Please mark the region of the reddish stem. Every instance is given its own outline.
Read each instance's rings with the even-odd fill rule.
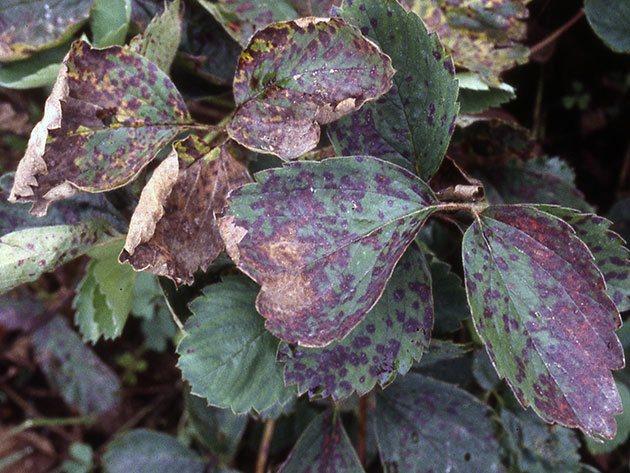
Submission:
[[[584,16],[584,10],[580,9],[574,16],[548,36],[530,48],[530,55],[536,54],[555,41],[565,32]]]

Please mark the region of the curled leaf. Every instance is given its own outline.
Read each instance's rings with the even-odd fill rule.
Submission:
[[[116,46],[102,50],[92,49],[86,42],[78,41],[73,44],[62,65],[58,78],[46,103],[43,119],[33,129],[25,155],[19,164],[10,198],[12,202],[33,201],[33,214],[44,215],[51,202],[69,197],[80,191],[103,192],[123,186],[135,178],[165,145],[192,123],[184,102],[172,82],[157,66],[138,55]]]
[[[371,157],[329,158],[320,162],[296,162],[284,168],[265,171],[256,175],[257,182],[233,191],[220,227],[228,252],[239,268],[262,286],[257,302],[257,309],[267,319],[266,327],[278,337],[288,342],[313,347],[324,346],[347,335],[363,318],[379,299],[396,264],[426,219],[435,210],[436,198],[425,183],[403,168]]]
[[[129,262],[137,271],[147,270],[155,274],[168,277],[178,284],[192,284],[195,271],[207,269],[225,247],[217,226],[215,215],[221,213],[225,205],[228,192],[251,181],[245,164],[238,160],[229,141],[214,148],[198,135],[192,135],[183,141],[176,143],[171,153],[156,169],[142,192],[138,205],[132,217],[124,249],[120,258],[121,262]]]
[[[361,107],[365,102],[379,97],[390,89],[394,72],[389,58],[381,52],[375,44],[363,37],[359,31],[349,26],[339,18],[330,19],[310,17],[273,24],[255,34],[246,50],[240,56],[233,87],[237,109],[227,130],[233,139],[252,150],[274,154],[284,159],[294,159],[315,147],[320,140],[320,125],[331,122]]]

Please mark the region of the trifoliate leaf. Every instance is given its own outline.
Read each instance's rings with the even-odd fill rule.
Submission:
[[[630,3],[626,1],[618,1],[613,4],[606,0],[584,0],[584,7],[587,20],[595,32],[604,42],[608,47],[617,52],[624,53],[630,53]]]
[[[101,50],[91,48],[86,42],[80,41],[74,43],[64,62],[52,92],[47,100],[43,119],[33,129],[25,155],[18,167],[10,201],[34,201],[32,213],[44,216],[50,203],[74,195],[80,191],[99,192],[111,190],[125,185],[136,177],[164,146],[191,123],[184,101],[169,78],[154,65],[142,57],[117,46]]]
[[[125,41],[131,15],[131,6],[132,0],[95,0],[92,6],[90,17],[90,23],[93,36],[93,43],[95,47],[102,48],[114,45],[123,45]]]
[[[143,56],[156,65],[164,72],[168,72],[172,64],[181,41],[182,29],[182,20],[180,10],[180,0],[174,0],[167,3],[162,13],[154,17],[148,25],[143,33],[133,38],[129,46],[131,50]]]
[[[92,251],[92,258],[86,268],[85,276],[79,284],[73,306],[75,310],[75,322],[79,328],[84,340],[95,343],[102,337],[107,340],[116,338],[121,335],[133,303],[134,289],[136,274],[129,266],[120,264],[117,259],[122,244],[122,240],[116,240],[110,244]]]
[[[92,0],[60,0],[52,2],[48,0],[4,0],[0,6],[0,24],[2,28],[0,35],[0,61],[12,61],[29,57],[32,53],[57,46],[68,41],[82,26],[89,16]]]
[[[204,271],[225,248],[214,215],[220,214],[225,206],[227,195],[230,191],[251,181],[246,165],[238,159],[230,142],[214,147],[200,135],[192,135],[183,141],[176,143],[171,153],[156,169],[143,190],[131,220],[125,246],[120,258],[120,262],[128,262],[138,271],[146,270],[157,275],[168,277],[178,284],[193,284],[195,271]]]
[[[452,134],[457,113],[457,82],[454,77],[454,67],[435,34],[430,35],[422,22],[415,14],[406,12],[396,0],[357,0],[344,2],[340,14],[345,21],[361,29],[362,33],[376,42],[391,59],[396,72],[391,90],[377,101],[368,103],[358,111],[330,126],[329,135],[339,155],[372,155],[401,165],[415,172],[423,179],[428,180],[439,167]]]
[[[96,356],[80,339],[63,318],[57,316],[48,323],[33,333],[33,344],[36,359],[52,388],[59,393],[66,403],[77,408],[82,414],[100,414],[114,407],[120,400],[119,393],[120,383],[115,373]]]
[[[233,191],[220,226],[228,252],[239,268],[262,286],[255,305],[266,320],[265,327],[284,341],[312,347],[320,347],[345,337],[364,317],[380,297],[397,262],[426,219],[435,209],[436,199],[427,185],[408,171],[385,161],[369,157],[328,158],[320,162],[297,162],[283,168],[264,171],[256,175],[257,182]]]
[[[363,473],[364,470],[342,424],[340,414],[335,411],[327,410],[315,418],[300,437],[284,464],[279,468],[279,473],[307,473],[312,471],[323,472],[348,473]]]
[[[411,367],[414,360],[418,361],[428,346],[433,322],[433,302],[431,294],[431,277],[424,253],[415,245],[411,245],[401,259],[386,287],[382,297],[361,323],[342,341],[332,343],[324,348],[304,348],[282,344],[277,358],[285,364],[284,376],[286,384],[297,384],[299,393],[308,392],[310,397],[331,397],[335,400],[345,398],[356,392],[360,395],[367,393],[377,384],[385,387],[399,374],[404,375]]]
[[[0,64],[0,87],[15,89],[27,89],[53,85],[61,67],[61,63],[70,46],[69,44],[64,44],[58,47],[35,53],[29,58],[5,64]]]
[[[385,473],[406,472],[460,471],[497,472],[503,471],[498,450],[499,446],[494,436],[494,428],[491,421],[492,411],[470,394],[452,385],[418,374],[408,374],[377,395],[377,406],[374,414],[378,446],[383,467]]]
[[[191,303],[192,316],[186,322],[184,336],[176,350],[180,357],[178,364],[183,376],[190,384],[192,393],[205,399],[213,406],[232,409],[237,414],[246,413],[252,409],[260,412],[270,407],[275,403],[293,396],[294,389],[285,388],[282,376],[282,366],[275,361],[279,341],[264,329],[263,320],[253,307],[257,287],[245,277],[226,277],[223,282],[209,286],[204,290],[204,294]]]
[[[585,439],[588,449],[592,454],[597,455],[613,451],[618,447],[625,443],[630,435],[630,389],[623,383],[617,381],[617,387],[621,397],[623,408],[623,412],[616,418],[618,427],[616,436],[613,439],[602,442],[594,440],[588,437]]]
[[[118,436],[107,447],[102,460],[104,473],[204,473],[206,466],[202,458],[194,452],[180,443],[177,439],[164,433],[143,429],[135,429]]]
[[[463,253],[466,286],[474,324],[500,376],[506,379],[522,406],[530,406],[546,421],[579,428],[589,435],[610,438],[615,434],[614,416],[621,411],[621,402],[610,371],[624,367],[623,349],[615,333],[621,322],[617,309],[606,293],[605,282],[585,244],[577,237],[570,226],[556,217],[527,206],[496,206],[482,212],[464,236]]]
[[[367,101],[377,99],[391,88],[393,72],[390,59],[379,50],[377,46],[339,18],[332,19],[310,17],[273,24],[256,33],[239,59],[233,87],[237,109],[228,127],[228,132],[233,139],[252,150],[276,155],[284,159],[294,159],[314,148],[320,140],[320,125],[332,122],[359,108]]]
[[[488,2],[481,0],[403,0],[411,9],[421,17],[431,32],[436,32],[447,49],[451,53],[456,64],[478,74],[490,85],[499,86],[501,72],[528,61],[529,49],[520,43],[526,36],[526,25],[524,21],[529,17],[527,6],[530,0],[501,0]]]

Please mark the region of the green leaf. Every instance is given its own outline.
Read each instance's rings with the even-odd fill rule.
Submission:
[[[221,408],[229,408],[237,414],[246,413],[253,409],[259,413],[278,402],[294,395],[294,389],[285,388],[282,378],[282,366],[275,361],[279,341],[265,330],[263,321],[256,311],[254,305],[256,286],[245,278],[233,276],[224,278],[223,282],[206,287],[202,296],[194,300],[191,305],[192,316],[185,323],[185,335],[176,350],[179,355],[178,367],[182,370],[183,378],[189,382],[192,394],[205,398],[211,405]]]
[[[100,414],[113,408],[120,400],[120,383],[114,372],[106,365],[88,348],[84,344],[62,317],[58,316],[33,333],[33,345],[37,362],[44,373],[51,387],[60,394],[66,403],[77,408],[82,414]]]
[[[394,380],[397,374],[404,375],[428,348],[433,321],[433,301],[431,295],[431,275],[424,255],[418,247],[412,244],[400,260],[379,301],[360,324],[343,340],[332,343],[324,348],[304,348],[282,344],[277,359],[285,363],[284,374],[286,384],[296,384],[300,394],[308,391],[309,397],[332,397],[335,401],[347,397],[355,392],[360,396],[373,389],[376,384],[386,386]]]
[[[472,368],[474,377],[476,381],[484,390],[489,391],[493,390],[497,386],[499,385],[500,381],[490,359],[485,351],[480,349],[475,351],[474,355]]]
[[[70,458],[64,461],[60,467],[60,471],[63,473],[89,473],[94,469],[93,458],[94,451],[90,445],[78,442],[74,442],[69,446],[68,453]]]
[[[167,72],[169,71],[174,59],[181,41],[182,29],[182,20],[180,12],[180,0],[174,0],[166,4],[162,13],[153,18],[144,32],[133,38],[130,44],[130,49],[135,52],[145,57],[151,62],[157,65],[162,71]]]
[[[90,21],[93,38],[93,43],[95,47],[102,48],[114,45],[124,45],[129,25],[131,14],[131,0],[94,0],[90,15]]]
[[[515,89],[508,84],[502,83],[496,87],[491,87],[481,80],[477,74],[471,73],[459,73],[457,77],[459,84],[459,91],[460,113],[465,114],[473,114],[482,112],[490,108],[495,107],[512,100],[516,97]]]
[[[88,18],[92,0],[61,0],[53,2],[49,0],[4,0],[0,6],[0,24],[2,28],[0,35],[0,61],[13,61],[29,57],[32,53],[57,46],[66,42],[79,30]]]
[[[378,448],[385,473],[446,471],[497,472],[503,471],[498,450],[499,446],[494,436],[494,428],[491,421],[492,411],[470,394],[452,385],[417,374],[408,374],[377,395],[376,409],[374,415]]]
[[[33,214],[44,215],[50,203],[81,192],[103,192],[121,187],[133,180],[167,143],[192,124],[183,99],[169,78],[154,65],[144,58],[117,46],[101,50],[91,48],[86,42],[80,41],[74,43],[64,62],[52,92],[47,101],[43,119],[33,129],[25,155],[18,167],[10,201],[34,201]]]
[[[62,61],[70,46],[69,44],[64,44],[58,47],[35,53],[29,58],[5,64],[0,64],[0,87],[15,89],[26,89],[52,85],[58,75]]]
[[[174,323],[163,292],[155,276],[146,272],[141,272],[137,274],[133,297],[133,302],[131,311],[133,315],[141,319],[141,327],[145,340],[145,345],[148,349],[163,353],[166,350],[168,341],[173,339],[176,334],[176,327]]]
[[[575,433],[568,429],[557,426],[548,426],[530,411],[521,410],[515,413],[505,409],[501,413],[501,422],[506,434],[503,439],[504,445],[510,456],[511,463],[519,471],[531,473],[556,473],[581,472],[579,461],[580,457],[578,452],[579,442]]]
[[[595,32],[604,42],[608,47],[617,52],[622,53],[630,53],[630,3],[626,1],[618,1],[613,4],[606,0],[584,0],[584,7],[587,20]]]
[[[135,429],[118,436],[109,444],[103,456],[103,468],[105,473],[204,473],[206,467],[202,458],[179,442],[172,436],[159,432],[143,429]]]
[[[84,340],[95,343],[102,337],[106,340],[116,338],[121,335],[133,303],[134,289],[136,274],[129,266],[118,263],[117,257],[122,245],[122,240],[117,240],[103,247],[94,250],[90,253],[92,257],[86,268],[85,276],[79,284],[73,306],[75,310],[75,322],[79,328]]]
[[[457,274],[453,272],[451,266],[435,257],[432,257],[430,264],[433,298],[435,306],[435,327],[438,333],[451,333],[460,329],[462,321],[466,320],[471,315],[467,303],[465,291],[461,278]]]
[[[310,347],[321,347],[345,337],[364,317],[380,297],[397,262],[426,219],[437,208],[435,197],[427,185],[405,169],[371,157],[328,158],[320,162],[297,162],[283,168],[268,170],[255,175],[257,182],[232,191],[225,214],[219,224],[228,252],[239,268],[262,286],[256,302],[257,309],[266,319],[265,327],[282,340]]]
[[[422,179],[427,180],[438,170],[453,131],[458,108],[456,103],[458,87],[454,75],[454,67],[435,34],[429,34],[421,20],[415,14],[406,12],[396,0],[356,0],[344,2],[340,14],[343,19],[360,29],[369,38],[375,41],[391,59],[395,72],[392,89],[377,101],[368,103],[358,111],[334,124],[329,128],[329,135],[337,153],[341,155],[371,155],[393,162],[417,173]]]
[[[389,58],[356,30],[337,17],[332,19],[309,17],[274,24],[256,33],[239,59],[233,89],[237,109],[228,127],[229,135],[239,143],[255,151],[274,154],[284,159],[294,159],[314,148],[320,140],[320,125],[332,122],[359,108],[367,101],[378,98],[390,89],[394,72]]]
[[[522,405],[529,406],[546,421],[579,428],[589,435],[610,438],[615,434],[614,416],[621,411],[621,402],[610,371],[624,366],[623,349],[615,333],[621,322],[617,309],[606,293],[605,282],[585,244],[577,237],[570,226],[556,217],[527,206],[498,206],[488,208],[479,215],[464,236],[463,253],[466,287],[475,327],[501,377],[505,378]]]
[[[592,454],[597,455],[610,452],[624,444],[630,435],[630,389],[623,383],[617,381],[617,388],[621,397],[623,408],[623,412],[617,418],[617,434],[613,439],[602,442],[594,440],[588,437],[585,438],[588,449]]]
[[[295,445],[286,461],[281,466],[278,473],[307,473],[312,471],[323,472],[348,473],[360,473],[364,472],[360,462],[341,421],[340,415],[337,411],[327,410],[315,418],[308,426]]]

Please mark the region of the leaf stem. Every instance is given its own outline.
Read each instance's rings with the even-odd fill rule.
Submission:
[[[358,425],[357,448],[357,453],[361,464],[365,467],[366,465],[366,447],[367,425],[368,401],[367,396],[362,396],[359,400],[359,412]]]
[[[74,425],[87,425],[92,424],[96,419],[92,416],[84,416],[80,417],[58,418],[40,418],[26,419],[20,424],[8,430],[4,435],[0,437],[0,445],[9,438],[32,428],[43,427],[52,427]]]
[[[263,434],[259,448],[256,464],[255,473],[264,473],[265,469],[268,459],[271,443],[273,436],[275,428],[275,420],[270,419],[265,422]]]
[[[488,203],[484,202],[448,202],[444,203],[441,203],[436,206],[436,210],[439,212],[450,212],[465,211],[469,212],[474,215],[478,215],[480,213],[488,207]]]
[[[555,41],[565,32],[584,16],[584,10],[582,7],[574,16],[548,36],[530,48],[530,55],[536,54]]]

